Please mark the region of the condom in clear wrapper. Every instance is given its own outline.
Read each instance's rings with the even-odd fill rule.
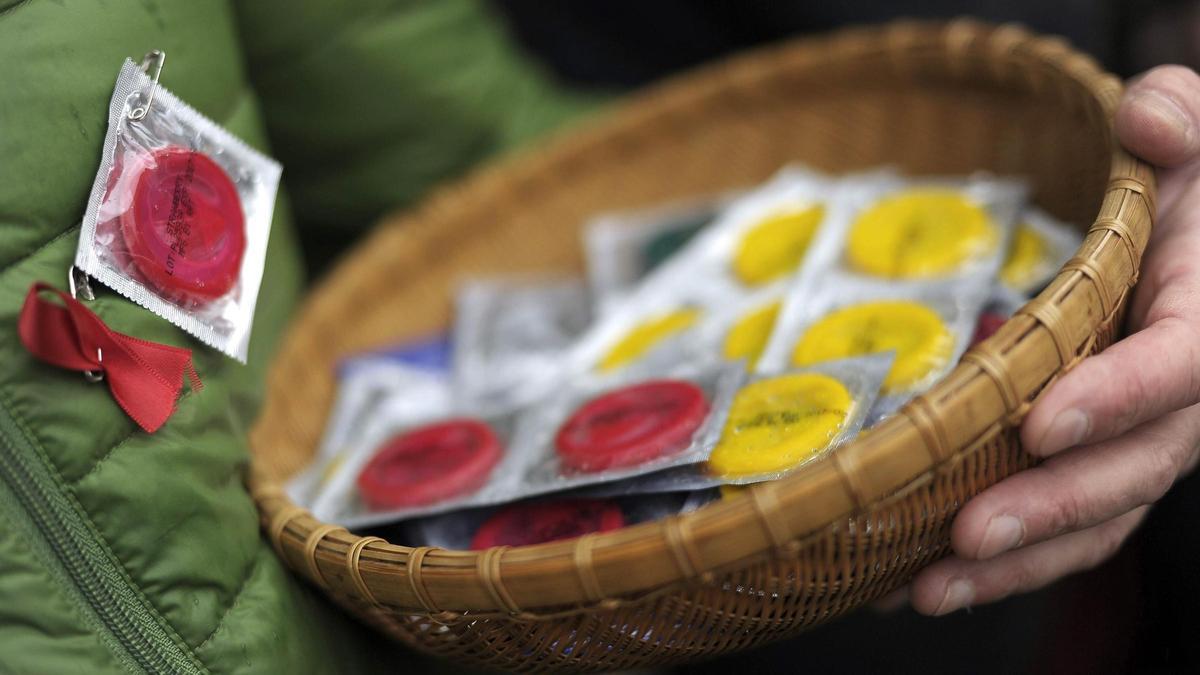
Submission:
[[[279,165],[180,101],[128,59],[120,71],[110,104],[108,132],[82,225],[75,263],[83,272],[239,361],[245,363],[257,296],[262,277],[274,204],[281,170]]]
[[[1058,220],[1039,208],[1030,206],[1023,211],[1013,236],[1012,241],[1000,272],[1000,279],[1004,286],[1013,291],[1027,297],[1049,282],[1058,271],[1074,254],[1082,243],[1083,236],[1079,229]]]
[[[976,320],[992,287],[988,279],[915,286],[877,282],[853,277],[831,275],[804,288],[793,289],[778,320],[768,348],[760,362],[760,370],[772,372],[791,367],[803,367],[825,361],[887,351],[894,352],[894,363],[884,380],[880,397],[865,424],[871,426],[950,371],[964,352],[974,332]]]
[[[772,334],[788,288],[786,282],[777,282],[764,288],[747,294],[739,299],[711,309],[699,323],[692,337],[685,344],[686,349],[697,359],[711,358],[715,355],[725,360],[744,362],[748,370],[754,370]]]
[[[476,279],[463,285],[457,296],[453,355],[455,388],[465,405],[489,408],[513,407],[527,403],[541,395],[563,374],[563,361],[575,340],[589,325],[591,308],[587,290],[581,281],[562,279],[514,279]]]
[[[287,484],[288,493],[297,504],[310,505],[360,439],[385,402],[393,401],[389,414],[418,419],[439,415],[450,409],[452,397],[451,381],[445,366],[444,339],[436,338],[347,359],[339,366],[337,389],[321,443],[312,462]]]
[[[839,182],[829,177],[798,167],[786,167],[760,188],[748,192],[732,201],[716,219],[674,256],[646,278],[639,290],[663,294],[681,286],[704,287],[706,295],[725,302],[777,282],[790,279],[807,265],[812,256],[813,246],[830,213],[830,204],[837,199]]]
[[[644,287],[625,299],[620,305],[601,317],[585,332],[571,349],[565,364],[574,377],[591,374],[615,374],[632,368],[662,371],[689,360],[692,354],[686,348],[695,330],[718,304],[715,296],[703,284],[662,290]]]
[[[838,209],[831,212],[828,225],[815,245],[814,256],[830,264],[817,275],[856,278],[915,287],[993,279],[1000,268],[1027,192],[1025,184],[1019,180],[997,178],[981,174],[964,179],[946,178],[906,178],[891,172],[878,172],[858,177],[846,177]]]
[[[512,451],[512,440],[517,418],[516,410],[468,411],[451,404],[444,409],[413,414],[413,401],[402,392],[378,406],[367,426],[314,501],[311,510],[319,518],[352,527],[373,526],[423,514],[440,513],[459,508],[509,501],[520,478],[521,457]]]

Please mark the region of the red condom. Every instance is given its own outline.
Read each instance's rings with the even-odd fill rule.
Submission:
[[[709,407],[703,391],[691,382],[675,380],[659,380],[645,382],[608,393],[594,399],[578,409],[560,428],[556,437],[556,449],[564,468],[580,472],[594,472],[614,468],[635,466],[685,449],[708,413]]]
[[[139,166],[131,206],[120,215],[121,232],[131,260],[144,280],[170,299],[189,302],[208,302],[229,292],[237,282],[246,245],[245,221],[237,189],[226,173],[204,153],[177,147],[167,147],[156,151]]]
[[[594,532],[604,532],[620,528],[624,525],[624,517],[618,505],[612,501],[583,499],[513,504],[499,511],[485,522],[474,535],[471,544],[471,550],[481,550],[496,546],[516,546],[537,544],[571,538]]]
[[[430,504],[476,490],[484,484],[502,454],[500,442],[488,424],[472,419],[453,419],[410,430],[386,442],[359,474],[357,483],[364,501],[373,509],[401,508]]]

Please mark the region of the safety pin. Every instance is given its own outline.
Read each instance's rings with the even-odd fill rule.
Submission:
[[[90,301],[95,299],[87,274],[77,266],[71,265],[68,271],[68,289],[72,298]],[[100,370],[84,370],[83,374],[86,380],[93,383],[101,382],[104,378],[104,372]],[[102,364],[103,356],[101,348],[97,347],[97,362]]]
[[[140,65],[143,71],[148,73],[153,64],[152,85],[146,101],[144,105],[133,108],[127,116],[132,120],[141,120],[146,116],[153,102],[159,83],[161,72],[165,62],[165,51],[155,49],[145,55]]]

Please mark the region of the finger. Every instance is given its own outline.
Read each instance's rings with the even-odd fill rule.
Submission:
[[[1045,457],[1071,447],[1113,438],[1146,421],[1200,402],[1200,328],[1195,324],[1197,318],[1172,315],[1161,319],[1082,362],[1051,387],[1031,411],[1022,426],[1021,434],[1024,446],[1032,454]],[[1200,291],[1200,279],[1188,278],[1171,282]],[[1179,312],[1190,312],[1196,299],[1183,298],[1188,308],[1178,307]]]
[[[965,559],[988,559],[1010,550],[1050,539],[1063,533],[1089,528],[1159,499],[1181,475],[1190,470],[1197,458],[1197,441],[1200,437],[1200,405],[1152,421],[1117,439],[1074,449],[1056,456],[1042,464],[1005,479],[970,500],[955,518],[950,535],[956,554]]]
[[[1144,517],[1148,507],[1141,508],[1089,529],[1069,534],[1037,545],[1011,552],[993,560],[975,561],[952,557],[938,562],[919,572],[911,584],[911,601],[914,609],[924,614],[938,616],[969,606],[996,601],[1012,595],[1038,589],[1066,575],[1091,568],[1111,557]]]
[[[1157,165],[1170,168],[1183,165],[1200,156],[1200,76],[1190,69],[1182,66],[1169,65],[1155,68],[1130,84],[1116,112],[1114,123],[1120,141],[1133,153]]]

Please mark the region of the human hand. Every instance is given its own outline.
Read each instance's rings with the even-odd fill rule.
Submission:
[[[1027,416],[1020,432],[1025,449],[1046,461],[1006,479],[967,502],[954,521],[951,536],[954,555],[922,570],[912,581],[909,599],[916,610],[935,616],[1042,587],[1066,575],[1095,566],[1111,556],[1143,519],[1150,506],[1195,465],[1200,454],[1200,237],[1200,75],[1182,66],[1161,66],[1130,84],[1114,118],[1119,139],[1131,152],[1160,167],[1158,215],[1127,316],[1128,337],[1084,361],[1053,385]]]

